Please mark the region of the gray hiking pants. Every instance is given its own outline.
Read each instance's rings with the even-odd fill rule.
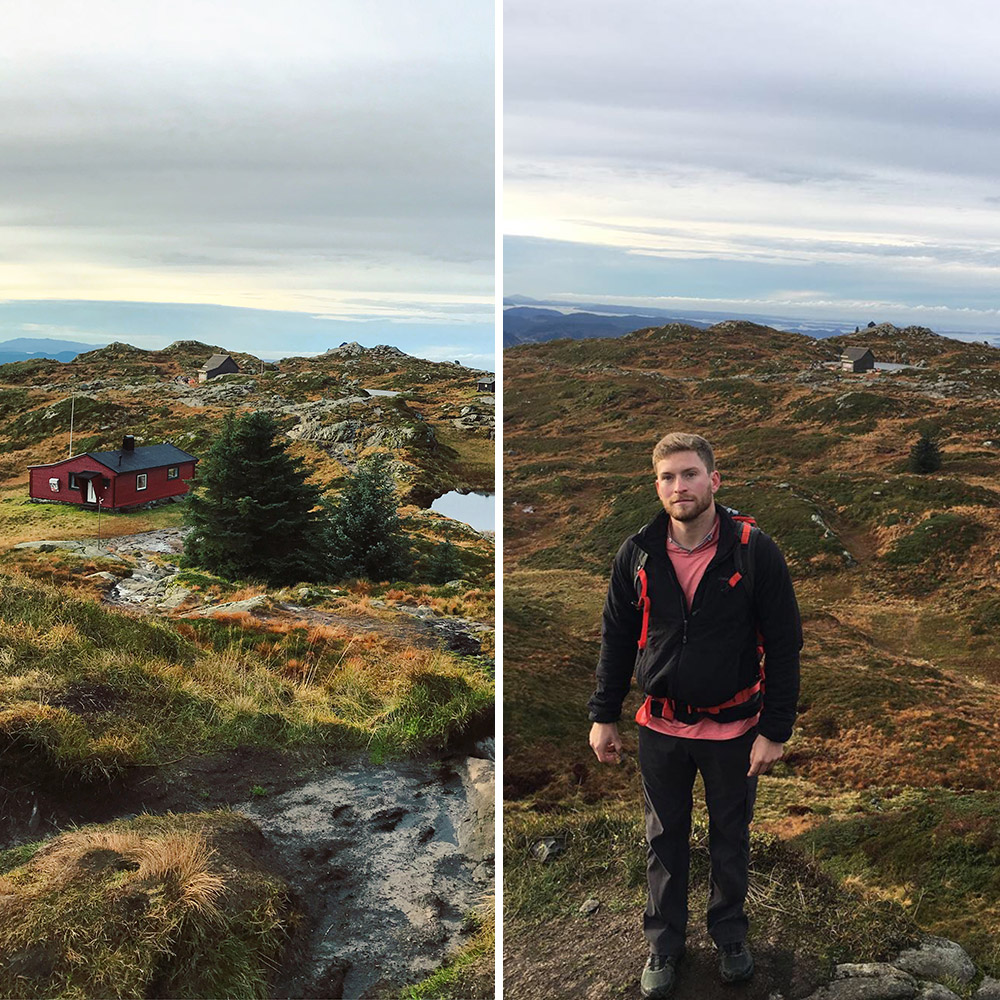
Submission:
[[[684,950],[687,923],[692,793],[696,772],[702,772],[709,818],[709,844],[712,876],[707,921],[708,933],[718,946],[745,940],[748,927],[744,906],[748,883],[749,849],[749,825],[752,815],[758,778],[747,778],[750,749],[756,734],[756,727],[737,739],[717,741],[673,737],[639,726],[639,759],[645,799],[648,899],[643,928],[651,954],[678,955]]]

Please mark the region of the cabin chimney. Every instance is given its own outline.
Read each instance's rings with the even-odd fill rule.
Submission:
[[[135,440],[133,435],[125,435],[123,440],[122,451],[125,452],[134,452]]]

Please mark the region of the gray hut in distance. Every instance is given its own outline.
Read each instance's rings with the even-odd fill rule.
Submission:
[[[841,366],[843,370],[857,373],[875,369],[875,358],[871,349],[860,347],[849,347],[844,350],[841,356]]]
[[[230,355],[216,354],[211,357],[198,371],[199,382],[204,382],[220,375],[231,373],[239,373],[239,368]]]

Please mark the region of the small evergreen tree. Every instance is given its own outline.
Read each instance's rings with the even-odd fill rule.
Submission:
[[[437,583],[444,583],[463,577],[464,567],[458,549],[447,539],[446,541],[437,545],[428,563],[427,571],[430,582]]]
[[[399,519],[394,484],[387,468],[388,455],[381,453],[362,461],[337,500],[328,506],[329,520],[327,531],[330,573],[334,579],[355,576],[376,580],[402,579],[410,573],[410,550]]]
[[[941,466],[941,456],[939,448],[933,438],[925,432],[910,450],[909,459],[909,471],[917,473],[927,473],[937,471]]]
[[[229,579],[259,579],[279,585],[318,578],[325,571],[322,512],[316,509],[321,499],[320,490],[306,482],[307,473],[301,461],[288,455],[286,441],[276,440],[277,426],[271,415],[255,412],[240,418],[228,413],[222,429],[199,468],[198,487],[187,504],[187,520],[193,529],[186,542],[186,561]]]

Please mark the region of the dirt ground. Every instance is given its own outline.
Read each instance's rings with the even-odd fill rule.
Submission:
[[[610,997],[640,998],[639,978],[648,953],[641,931],[641,909],[626,913],[606,913],[601,909],[591,915],[551,922],[542,931],[506,926],[504,937],[504,1000],[605,1000]],[[695,927],[696,917],[693,905],[686,954],[679,967],[675,1000],[768,1000],[778,993],[786,1000],[799,1000],[810,995],[827,978],[816,963],[804,960],[792,949],[775,942],[754,939],[752,930],[748,941],[757,967],[752,981],[742,984],[722,984],[719,980],[715,948],[703,927]]]

